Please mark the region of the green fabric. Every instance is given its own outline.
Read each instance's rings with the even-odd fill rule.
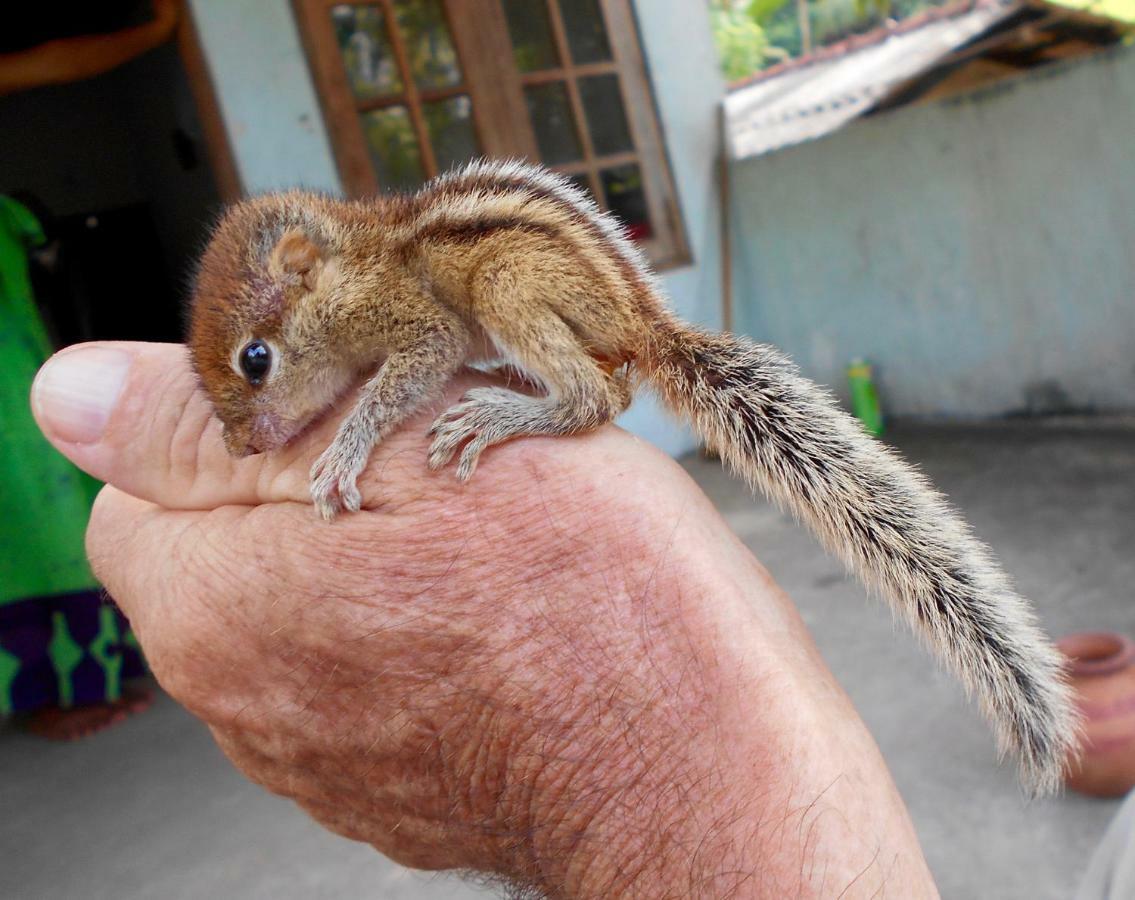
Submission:
[[[106,696],[112,701],[121,698],[121,675],[123,660],[119,651],[121,639],[114,610],[109,606],[104,606],[99,611],[100,630],[93,641],[88,646],[88,653],[103,670]]]
[[[51,641],[48,646],[49,656],[55,669],[58,681],[58,702],[61,707],[68,708],[74,704],[74,693],[71,675],[83,660],[83,648],[71,635],[64,612],[58,611],[53,614],[53,629]]]
[[[14,710],[14,703],[12,697],[12,686],[21,668],[20,658],[0,647],[0,716],[10,715]]]
[[[95,485],[47,443],[33,420],[28,395],[36,372],[52,349],[34,300],[29,273],[27,250],[44,242],[42,228],[25,206],[0,195],[0,605],[27,598],[88,589],[97,586],[85,558],[84,535]]]

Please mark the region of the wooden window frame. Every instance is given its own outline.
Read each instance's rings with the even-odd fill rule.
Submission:
[[[643,56],[630,0],[599,0],[613,61],[577,65],[570,62],[566,32],[557,3],[548,3],[549,20],[561,64],[553,69],[521,73],[513,62],[513,49],[501,0],[441,0],[464,78],[459,85],[434,91],[421,91],[409,75],[402,39],[397,30],[389,0],[291,0],[321,105],[324,121],[345,192],[352,196],[374,194],[380,187],[359,118],[361,110],[399,104],[408,108],[427,178],[437,171],[420,103],[461,94],[471,97],[474,127],[484,156],[491,158],[540,158],[524,94],[525,86],[556,81],[565,83],[583,155],[581,160],[551,168],[566,174],[585,177],[595,198],[602,198],[599,171],[632,161],[639,166],[652,233],[639,244],[659,270],[689,263],[690,256]],[[343,4],[383,6],[391,46],[404,81],[401,95],[360,102],[352,91],[331,23],[330,8]],[[628,153],[598,156],[594,153],[577,79],[598,74],[617,74],[634,150]]]

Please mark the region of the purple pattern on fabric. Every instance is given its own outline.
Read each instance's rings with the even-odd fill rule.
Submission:
[[[53,633],[53,615],[62,612],[72,639],[85,648],[95,639],[100,630],[100,611],[105,605],[113,608],[120,638],[129,632],[130,624],[104,592],[97,589],[73,593],[31,598],[0,606],[0,647],[17,658],[20,666],[10,686],[10,697],[14,712],[25,712],[58,704],[60,700],[58,675],[50,657],[49,648]],[[107,702],[106,673],[96,660],[86,654],[70,675],[73,702],[76,706]],[[146,670],[144,661],[136,649],[124,640],[106,646],[108,655],[119,655],[122,660],[120,679],[126,680],[144,675]]]

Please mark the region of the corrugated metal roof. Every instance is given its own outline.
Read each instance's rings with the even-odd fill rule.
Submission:
[[[736,160],[755,156],[827,135],[867,112],[899,86],[922,73],[1026,6],[1021,0],[980,0],[960,7],[940,9],[933,16],[880,33],[841,48],[831,48],[805,60],[759,74],[754,81],[731,92],[724,101],[726,134],[731,154]]]

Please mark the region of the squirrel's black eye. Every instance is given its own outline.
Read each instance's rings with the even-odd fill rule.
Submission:
[[[260,384],[271,368],[271,350],[265,342],[258,340],[254,340],[246,345],[239,353],[239,364],[242,371],[251,385],[255,386]]]

